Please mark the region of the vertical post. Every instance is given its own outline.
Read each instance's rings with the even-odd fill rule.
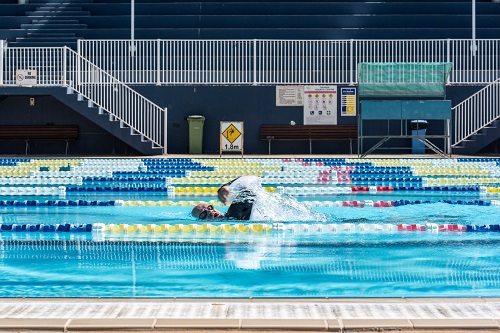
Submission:
[[[450,119],[446,119],[445,129],[446,131],[446,150],[447,154],[451,157],[452,153],[451,146],[451,139],[450,135],[451,131],[450,125],[451,125]]]
[[[253,73],[253,85],[257,85],[257,41],[255,38],[253,41],[254,50],[253,51],[253,64],[254,68]]]
[[[472,0],[472,42],[471,49],[473,58],[476,54],[477,49],[476,40],[476,0]]]
[[[5,44],[4,40],[0,40],[0,86],[4,85],[3,84],[3,62],[4,50]]]
[[[135,0],[131,0],[131,42],[129,48],[129,52],[131,57],[135,56],[136,49],[135,40]]]
[[[62,71],[63,75],[62,80],[62,86],[68,86],[67,81],[67,46],[64,46],[63,49],[63,53],[62,58],[63,56],[62,63]],[[0,74],[1,72],[1,68],[0,69]],[[0,55],[0,59],[1,61],[1,57]],[[1,63],[0,65],[1,66]]]
[[[157,43],[156,65],[157,70],[156,71],[157,75],[156,82],[157,85],[161,85],[161,70],[160,66],[161,66],[160,56],[161,54],[160,49],[162,44],[161,43],[160,38],[159,40],[158,38]]]
[[[135,25],[135,0],[131,0],[131,39],[132,45],[134,41]]]
[[[350,41],[350,84],[351,86],[354,85],[353,79],[354,75],[354,70],[353,66],[354,62],[353,49],[353,44],[354,42],[352,38]]]
[[[164,114],[163,116],[164,120],[163,131],[164,141],[163,146],[164,144],[163,152],[164,156],[168,154],[167,149],[167,134],[168,136],[167,126],[168,110],[165,106],[164,110]]]

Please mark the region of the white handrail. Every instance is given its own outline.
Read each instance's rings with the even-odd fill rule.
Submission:
[[[476,134],[481,130],[489,125],[496,120],[500,118],[500,78],[493,82],[451,109],[454,114],[454,130],[452,147],[455,147],[459,145],[464,141]]]
[[[24,70],[37,69],[37,86],[62,86],[69,87],[83,96],[109,114],[113,119],[121,122],[123,127],[130,127],[131,133],[141,135],[143,139],[151,141],[152,147],[162,149],[166,155],[166,149],[163,145],[164,127],[166,114],[164,110],[100,68],[68,47],[31,47],[27,48],[13,47],[7,47],[2,43],[0,47],[0,74],[1,78],[0,84],[4,86],[16,86],[16,70],[22,69]]]
[[[453,67],[448,84],[488,84],[500,76],[500,60],[497,56],[500,52],[500,39],[476,39],[477,50],[474,56],[471,52],[472,39],[384,40],[265,40],[261,39],[245,40],[142,40],[135,39],[132,46],[130,40],[79,40],[79,49],[82,55],[126,84],[183,85],[187,84],[208,85],[242,85],[307,84],[355,84],[357,80],[357,64],[361,62],[453,62]]]
[[[67,63],[66,81],[64,85],[72,89],[82,95],[97,106],[108,112],[113,119],[120,122],[153,143],[153,147],[166,149],[163,145],[163,135],[165,111],[160,107],[144,97],[126,85],[81,56],[70,48],[65,47]]]

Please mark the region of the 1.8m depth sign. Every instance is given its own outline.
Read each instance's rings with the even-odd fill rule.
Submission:
[[[222,152],[240,152],[243,156],[243,122],[220,122],[220,129],[221,133],[220,138],[220,155],[222,155]]]

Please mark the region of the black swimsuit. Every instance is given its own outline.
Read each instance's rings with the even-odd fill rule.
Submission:
[[[240,192],[237,197],[233,201],[229,207],[225,217],[233,219],[242,220],[249,220],[252,212],[252,208],[255,200],[255,195],[252,191],[248,190],[243,190],[245,191]],[[236,179],[222,186],[220,187],[231,185]]]

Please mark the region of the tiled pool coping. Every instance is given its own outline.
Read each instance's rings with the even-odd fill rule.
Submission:
[[[57,331],[98,330],[104,331],[123,330],[139,331],[150,330],[235,330],[314,331],[377,330],[439,330],[443,329],[480,330],[500,330],[500,298],[431,298],[343,299],[136,299],[12,299],[0,299],[0,330],[46,330]]]

